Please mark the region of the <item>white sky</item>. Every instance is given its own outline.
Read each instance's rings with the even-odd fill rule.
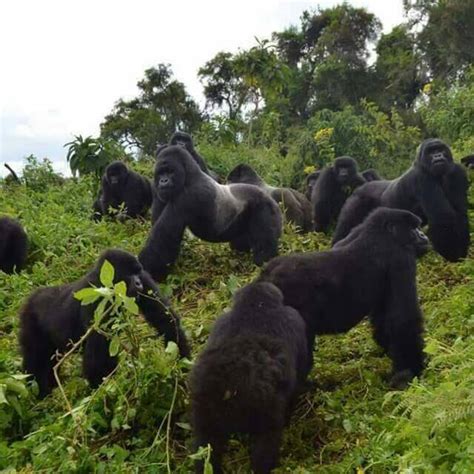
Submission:
[[[8,162],[16,170],[21,170],[24,157],[32,153],[40,158],[49,157],[59,171],[67,172],[64,144],[72,139],[74,134],[98,135],[100,123],[120,97],[131,98],[137,94],[136,82],[143,77],[144,70],[159,63],[170,63],[177,79],[183,82],[193,97],[203,104],[201,85],[197,78],[197,69],[218,52],[224,50],[233,52],[253,46],[256,38],[269,38],[273,31],[279,31],[292,24],[298,24],[302,10],[335,5],[343,1],[257,0],[226,1],[222,0],[156,1],[142,0],[127,1],[121,0],[0,0],[0,42],[1,46],[0,103],[0,175],[7,174],[2,162]],[[402,0],[351,0],[349,4],[366,7],[381,20],[386,32],[403,20]]]

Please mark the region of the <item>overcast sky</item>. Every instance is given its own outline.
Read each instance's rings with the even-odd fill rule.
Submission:
[[[118,98],[131,98],[137,94],[136,82],[143,77],[144,70],[159,63],[170,63],[177,79],[185,83],[188,92],[203,104],[201,85],[197,78],[197,69],[221,50],[234,51],[254,46],[254,37],[268,38],[273,31],[279,31],[292,24],[298,24],[302,10],[336,5],[342,1],[258,0],[192,0],[188,1],[148,0],[123,1],[119,0],[0,0],[0,40],[2,47],[0,83],[0,176],[5,174],[3,162],[8,162],[16,170],[22,169],[24,157],[32,153],[40,158],[47,157],[53,160],[56,170],[67,172],[64,144],[72,139],[74,134],[98,135],[100,123]],[[366,7],[381,20],[386,32],[403,20],[402,0],[351,0],[349,4]]]

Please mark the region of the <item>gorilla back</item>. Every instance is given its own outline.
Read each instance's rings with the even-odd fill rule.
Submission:
[[[27,252],[28,241],[27,236],[23,228],[19,222],[9,217],[2,217],[0,220],[0,270],[6,273],[13,273],[14,270],[18,271],[22,269],[25,263]]]
[[[139,258],[145,268],[157,279],[164,277],[169,272],[169,268],[177,259],[185,228],[188,227],[195,235],[204,240],[212,242],[229,242],[235,250],[252,251],[255,264],[260,265],[277,254],[278,240],[281,233],[281,213],[276,203],[259,188],[246,184],[220,185],[202,171],[187,151],[179,146],[169,146],[159,154],[155,169],[154,190],[163,207],[151,231],[145,246],[141,252]]]
[[[329,252],[297,254],[272,259],[263,271],[261,279],[275,284],[283,292],[285,304],[295,307],[306,321],[310,346],[313,346],[315,335],[347,332],[368,314],[374,327],[374,337],[393,359],[394,384],[420,374],[423,367],[422,315],[418,305],[416,285],[416,255],[424,252],[428,243],[426,236],[418,230],[420,219],[409,211],[381,208],[375,211]]]

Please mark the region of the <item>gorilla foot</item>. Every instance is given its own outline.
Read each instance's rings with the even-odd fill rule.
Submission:
[[[408,387],[408,386],[415,376],[413,372],[409,369],[405,369],[395,373],[391,378],[389,384],[392,389],[397,390],[403,390]]]

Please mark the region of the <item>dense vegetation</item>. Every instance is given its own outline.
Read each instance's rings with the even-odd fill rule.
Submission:
[[[269,183],[302,187],[305,174],[344,153],[356,158],[361,168],[376,167],[384,177],[395,177],[408,167],[423,137],[438,136],[451,144],[456,160],[474,150],[474,2],[458,0],[438,1],[422,0],[407,4],[407,23],[382,36],[378,20],[369,12],[346,5],[302,15],[302,22],[239,54],[220,53],[199,70],[209,107],[203,113],[164,64],[146,71],[137,99],[118,102],[103,124],[101,138],[76,137],[67,156],[78,179],[62,179],[54,173],[49,163],[29,158],[18,185],[9,178],[0,183],[1,213],[19,218],[29,235],[30,247],[27,268],[19,274],[0,276],[0,470],[80,472],[189,472],[192,468],[186,379],[191,361],[177,361],[174,345],[163,347],[142,320],[125,312],[113,340],[122,362],[116,372],[97,390],[92,392],[80,376],[80,359],[75,352],[62,363],[61,390],[38,402],[35,385],[25,383],[17,341],[19,307],[36,287],[71,281],[84,275],[106,247],[118,247],[138,254],[148,234],[150,222],[91,222],[91,205],[98,186],[97,176],[108,161],[122,157],[136,170],[152,176],[154,148],[179,127],[194,133],[199,151],[212,169],[224,176],[238,163],[249,162]],[[315,385],[301,399],[284,439],[280,472],[443,472],[472,473],[474,469],[474,249],[467,260],[453,265],[431,252],[418,263],[418,292],[426,320],[426,351],[430,362],[425,373],[404,392],[390,392],[387,387],[389,359],[381,356],[365,323],[343,336],[319,338],[311,379]],[[214,319],[228,307],[233,292],[259,274],[249,256],[235,255],[226,244],[209,244],[187,234],[176,269],[161,288],[181,315],[196,355],[204,343]],[[298,235],[287,225],[280,246],[280,253],[328,249],[330,239],[322,234]],[[248,456],[237,439],[231,445],[227,465],[229,472],[249,472]],[[470,222],[474,229],[474,189],[470,188]],[[376,61],[369,64],[369,47],[376,46]]]

